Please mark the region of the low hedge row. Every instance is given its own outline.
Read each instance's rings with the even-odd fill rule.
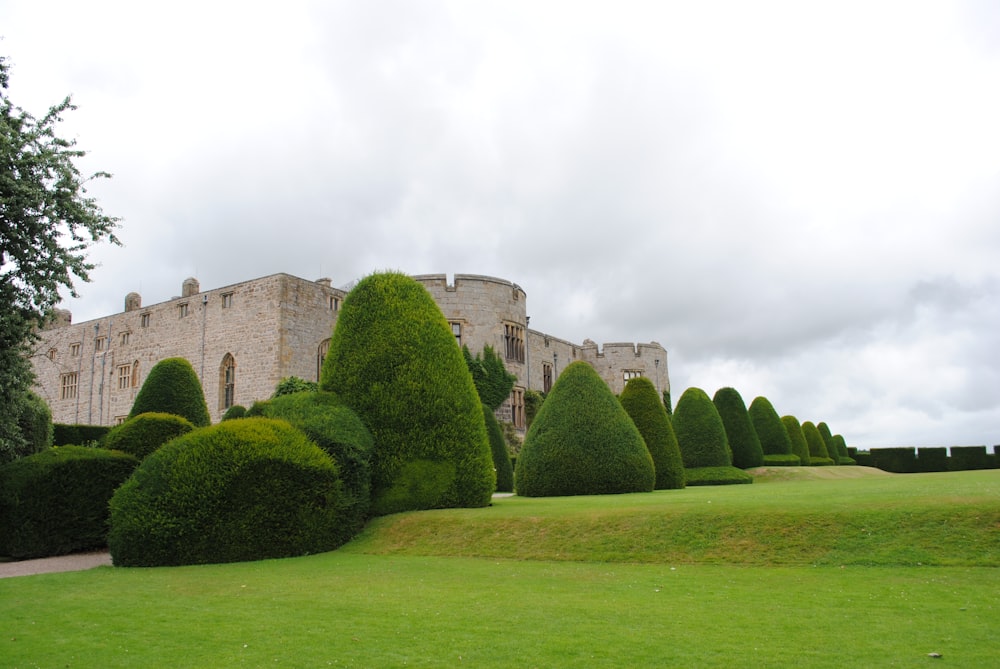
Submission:
[[[792,454],[765,454],[763,457],[763,466],[769,466],[773,467],[778,466],[801,466],[801,461],[798,455]]]
[[[107,546],[108,503],[114,492],[132,473],[139,461],[134,457],[121,452],[70,445],[49,448],[39,453],[13,461],[0,468],[0,555],[21,559],[52,556]]]
[[[100,442],[112,428],[110,426],[75,424],[64,424],[56,423],[53,427],[53,446],[78,445],[83,445],[94,442]]]
[[[720,467],[707,467],[685,468],[686,486],[713,485],[753,484],[753,476],[742,470],[731,466],[722,466]]]
[[[857,452],[854,459],[861,465],[874,467],[894,473],[913,473],[1000,468],[995,454],[987,453],[986,446],[960,447],[950,447],[950,458],[947,454],[948,449],[942,447],[930,448],[899,447],[870,449],[869,453]]]

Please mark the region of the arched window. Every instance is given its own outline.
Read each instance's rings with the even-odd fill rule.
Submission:
[[[319,382],[322,370],[323,363],[328,351],[330,343],[330,339],[329,338],[322,341],[319,345],[317,352],[316,382]]]
[[[220,401],[220,410],[225,411],[235,404],[235,381],[236,365],[235,360],[231,354],[228,353],[224,356],[220,370],[220,389],[219,393]]]
[[[139,361],[135,360],[132,367],[131,378],[131,387],[135,388],[139,387],[139,376],[140,370],[139,365]]]

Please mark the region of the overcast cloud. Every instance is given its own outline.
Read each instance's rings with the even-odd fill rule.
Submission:
[[[125,293],[135,290],[147,305],[174,297],[188,275],[209,289],[276,272],[347,283],[375,270],[488,274],[512,280],[527,290],[531,327],[574,341],[658,341],[668,349],[674,400],[688,387],[734,386],[747,401],[764,394],[780,413],[827,424],[855,447],[1000,444],[1000,5],[988,0],[961,2],[423,2],[137,2],[6,0],[0,7],[0,52],[12,64],[10,96],[37,116],[68,93],[79,107],[62,126],[88,152],[86,168],[111,171],[115,178],[92,187],[107,213],[123,217],[122,247],[100,246],[91,255],[101,266],[67,305],[77,322],[122,310]]]

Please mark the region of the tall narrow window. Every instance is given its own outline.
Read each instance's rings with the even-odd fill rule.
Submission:
[[[95,352],[100,352],[105,350],[106,345],[106,337],[99,337],[95,339]]]
[[[451,322],[450,324],[452,332],[460,348],[462,345],[462,324],[459,322]]]
[[[140,317],[140,326],[144,328],[149,327],[150,321],[150,313],[143,313]]]
[[[543,373],[543,392],[548,393],[551,389],[553,382],[553,365],[549,363],[542,363]]]
[[[133,363],[131,373],[131,387],[135,388],[139,387],[139,376],[140,370],[139,361],[135,360]]]
[[[335,312],[339,310],[339,298],[335,296],[329,296],[329,306],[330,310]]]
[[[525,359],[524,328],[519,325],[511,323],[504,323],[504,334],[505,356],[507,360],[509,360],[523,363]]]
[[[183,318],[187,316],[189,312],[189,307],[188,303],[184,303],[179,305],[178,309],[179,313],[179,318]]]
[[[512,389],[509,399],[511,410],[511,417],[513,425],[519,429],[524,429],[525,425],[525,417],[524,388],[516,387]]]
[[[222,295],[222,308],[227,309],[232,307],[233,303],[233,293],[227,293]]]
[[[220,409],[224,411],[230,408],[235,402],[235,380],[236,364],[232,355],[227,353],[223,360],[220,371]]]
[[[79,357],[81,348],[81,343],[70,343],[70,353],[71,357]]]
[[[130,342],[130,331],[125,331],[120,333],[120,346],[127,346]]]
[[[317,350],[317,356],[316,379],[319,382],[322,371],[323,364],[329,348],[330,342],[329,338],[321,342]]]
[[[64,400],[69,399],[74,399],[77,397],[78,381],[78,372],[73,372],[71,373],[63,374],[61,377],[61,387],[60,398]]]

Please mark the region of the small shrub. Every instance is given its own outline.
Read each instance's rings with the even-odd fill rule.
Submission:
[[[45,557],[104,547],[107,542],[108,503],[113,493],[131,474],[138,463],[135,457],[120,452],[71,445],[51,448],[0,467],[0,554],[18,559]]]
[[[686,481],[688,486],[707,486],[741,484],[753,484],[753,477],[743,470],[730,466],[728,467],[710,467],[690,468],[686,470]]]
[[[801,426],[797,418],[790,415],[781,417],[782,424],[785,428],[792,446],[792,451],[799,459],[799,464],[803,466],[809,466],[811,462],[808,445],[803,434]]]
[[[282,396],[303,392],[315,392],[319,389],[317,382],[308,381],[296,376],[284,377],[279,381],[273,394],[272,399]]]
[[[128,418],[132,418],[142,413],[157,412],[173,414],[184,417],[197,427],[207,426],[211,422],[203,390],[196,374],[190,363],[184,358],[176,357],[162,360],[153,367],[138,393]]]
[[[793,455],[792,446],[788,433],[778,414],[769,400],[759,395],[752,402],[748,410],[751,421],[760,440],[764,455]]]
[[[652,458],[656,475],[654,489],[677,489],[685,487],[685,472],[678,442],[670,419],[652,382],[646,377],[637,377],[628,381],[620,397],[620,402],[640,432]]]
[[[53,427],[53,446],[76,445],[81,445],[89,443],[102,441],[103,439],[111,429],[111,426],[93,425],[69,424],[62,424],[56,423]]]
[[[226,410],[221,419],[223,421],[244,418],[247,414],[247,409],[241,405],[232,405]]]
[[[569,495],[608,494],[652,491],[655,483],[655,473],[652,459],[639,431],[618,400],[593,368],[587,362],[577,361],[567,366],[557,379],[528,432],[516,463],[515,480],[517,494],[531,497]]]
[[[764,462],[764,455],[760,441],[751,422],[743,399],[735,388],[726,387],[718,390],[714,396],[713,401],[721,417],[732,454],[732,463],[734,467],[745,469],[761,466]]]
[[[484,403],[482,408],[496,474],[496,492],[513,492],[513,469],[505,438],[500,425],[492,409]]]
[[[106,436],[101,444],[103,448],[121,451],[132,455],[141,461],[165,443],[194,429],[190,421],[178,415],[163,413],[150,412],[138,415],[113,428]]]
[[[108,543],[115,566],[152,566],[231,562],[295,556],[331,550],[350,538],[341,521],[346,498],[335,462],[303,433],[283,421],[259,418],[229,421],[190,432],[170,442],[148,457],[110,499],[111,523]]]

